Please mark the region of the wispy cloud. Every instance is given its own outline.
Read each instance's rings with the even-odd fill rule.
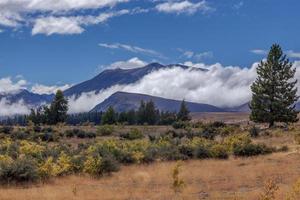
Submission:
[[[170,1],[158,4],[157,6],[156,4],[156,10],[160,12],[169,13],[173,13],[180,14],[184,13],[189,14],[193,14],[199,11],[202,12],[206,12],[210,10],[212,10],[212,8],[208,6],[207,2],[203,0],[196,3],[186,0],[182,1]]]
[[[147,49],[140,47],[126,44],[116,43],[109,44],[107,43],[99,43],[99,46],[102,47],[110,49],[120,49],[134,53],[137,53],[146,55],[153,56],[161,58],[166,58],[165,56],[160,53],[156,51],[151,49]]]
[[[283,52],[290,58],[300,58],[300,52],[296,52],[292,50],[288,50]],[[268,51],[267,50],[259,49],[254,49],[256,50],[252,50],[249,52],[259,55],[267,55],[268,53]]]
[[[213,52],[211,51],[200,52],[196,52],[189,50],[184,50],[180,48],[176,49],[182,54],[181,57],[182,57],[193,60],[199,61],[203,61],[205,59],[214,57],[213,56]]]

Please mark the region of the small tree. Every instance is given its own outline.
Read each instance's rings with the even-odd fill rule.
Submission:
[[[187,121],[191,120],[190,116],[189,115],[190,111],[188,109],[185,101],[183,100],[181,104],[179,112],[177,114],[177,119],[181,121]]]
[[[266,61],[261,61],[257,69],[258,76],[256,80],[251,87],[252,93],[252,100],[250,103],[251,112],[250,119],[255,122],[269,123],[269,127],[273,127],[275,122],[285,122],[283,123],[295,122],[298,120],[297,117],[298,112],[295,111],[295,103],[298,99],[297,93],[297,89],[295,86],[298,80],[294,80],[294,76],[296,71],[297,70],[292,68],[292,64],[286,57],[283,53],[280,46],[275,43],[271,48]]]
[[[145,112],[146,116],[145,114],[146,122],[150,125],[154,125],[156,123],[157,119],[157,110],[156,110],[154,102],[151,99],[150,101],[146,103]]]
[[[68,105],[68,101],[67,100],[64,96],[62,91],[60,90],[58,90],[50,106],[50,108],[44,108],[47,119],[50,125],[51,124],[55,124],[63,122],[65,122],[67,118]]]
[[[103,112],[103,115],[101,119],[102,124],[115,124],[117,121],[117,113],[115,112],[113,107],[111,105],[104,114]]]

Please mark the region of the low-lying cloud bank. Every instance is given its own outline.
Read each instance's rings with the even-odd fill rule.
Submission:
[[[135,93],[140,93],[172,99],[191,101],[201,103],[205,103],[221,107],[231,107],[238,106],[247,102],[251,99],[251,93],[250,86],[256,78],[256,68],[259,63],[255,63],[249,68],[241,68],[237,66],[222,66],[221,64],[217,63],[213,65],[207,65],[200,63],[196,63],[186,62],[185,64],[190,66],[200,68],[199,67],[208,69],[207,71],[195,70],[185,70],[179,67],[176,67],[155,71],[147,75],[137,82],[132,84],[124,85],[116,85],[97,93],[95,92],[84,93],[76,99],[74,96],[69,98],[69,112],[71,113],[86,112],[90,110],[114,93],[120,91]],[[0,104],[0,115],[12,113],[17,114],[19,109],[24,113],[29,110],[21,101],[16,105],[8,105],[8,101],[2,100]],[[295,77],[300,80],[300,61],[294,62],[294,66],[297,70]],[[10,112],[9,113],[10,108],[16,108]],[[300,89],[300,81],[297,86]]]

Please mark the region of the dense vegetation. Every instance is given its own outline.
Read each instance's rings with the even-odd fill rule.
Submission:
[[[252,143],[251,138],[248,132],[243,132],[238,126],[226,125],[220,122],[208,124],[191,124],[186,122],[184,129],[174,129],[170,127],[165,133],[144,134],[142,130],[138,128],[132,128],[126,133],[118,133],[121,127],[110,125],[99,126],[95,132],[82,129],[74,129],[65,127],[53,126],[49,127],[29,126],[25,128],[1,127],[0,133],[0,179],[3,184],[27,182],[45,181],[52,177],[61,176],[72,174],[88,174],[93,177],[97,177],[109,174],[119,169],[121,164],[126,165],[136,163],[136,164],[153,162],[159,160],[171,160],[204,159],[212,158],[219,159],[227,159],[230,155],[237,156],[252,156],[270,153],[278,149],[259,144]],[[78,144],[72,144],[65,142],[71,138],[77,138],[83,141]]]

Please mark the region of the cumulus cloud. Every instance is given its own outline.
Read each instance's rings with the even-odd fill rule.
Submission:
[[[61,90],[63,91],[71,87],[73,85],[68,84],[60,86],[57,85],[49,86],[44,85],[40,84],[36,84],[32,86],[31,91],[32,92],[38,94],[52,94],[56,93],[57,90]]]
[[[0,98],[0,116],[9,116],[27,114],[30,112],[30,108],[21,100],[16,103],[10,103],[6,98],[2,98],[1,100]]]
[[[99,9],[108,8],[105,10],[109,10],[117,4],[131,1],[129,0],[0,0],[0,25],[7,27],[17,28],[26,25],[31,25],[33,22],[33,26],[32,34],[43,33],[50,35],[51,33],[64,34],[76,34],[81,33],[85,30],[80,25],[88,25],[97,24],[105,21],[109,18],[120,15],[119,11],[102,12],[99,16],[93,16],[85,15],[85,12],[80,12],[84,15],[76,18],[78,11],[93,10],[97,12]],[[133,10],[134,13],[138,13],[138,10]]]
[[[0,78],[0,93],[9,93],[16,92],[27,87],[27,81],[22,79],[14,81],[13,80],[11,77]]]
[[[119,10],[121,11],[102,13],[97,16],[87,16],[65,17],[52,17],[54,16],[40,18],[36,20],[35,21],[32,31],[32,35],[41,34],[51,35],[54,34],[81,34],[85,29],[81,26],[85,25],[84,26],[95,24],[103,23],[109,19],[113,17],[119,16],[122,15],[127,14],[130,12],[127,10]]]
[[[170,13],[182,14],[181,13],[193,14],[198,11],[206,12],[212,9],[208,6],[206,1],[200,1],[196,3],[190,2],[192,1],[184,0],[186,1],[181,1],[179,2],[175,1],[170,1],[158,4],[157,6],[156,4],[156,8],[159,12]]]

